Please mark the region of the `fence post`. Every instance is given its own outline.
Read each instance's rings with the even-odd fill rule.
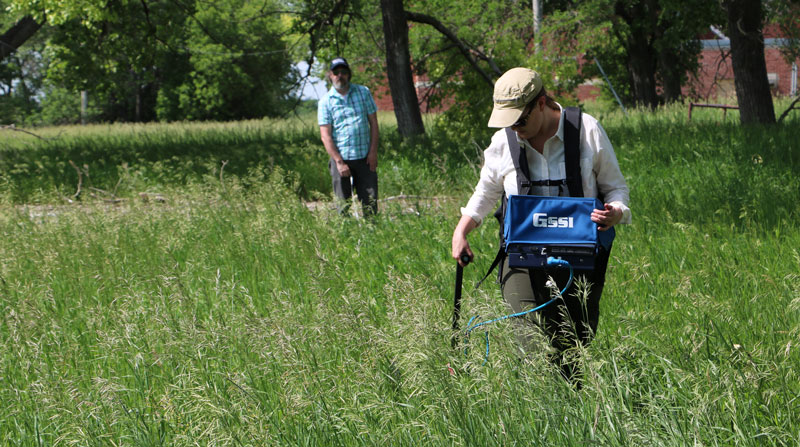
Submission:
[[[80,107],[80,117],[81,125],[85,125],[87,121],[88,97],[88,92],[85,90],[81,90],[80,95],[81,102]]]

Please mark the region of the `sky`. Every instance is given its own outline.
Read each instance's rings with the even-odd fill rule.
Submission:
[[[302,99],[319,99],[327,92],[327,88],[325,82],[318,78],[312,76],[308,79],[301,96]],[[296,68],[303,74],[306,72],[308,65],[304,60],[296,64]]]

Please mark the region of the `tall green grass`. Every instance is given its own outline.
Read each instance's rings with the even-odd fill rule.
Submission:
[[[603,298],[598,336],[584,352],[585,387],[576,392],[549,366],[544,349],[519,359],[512,322],[490,326],[492,354],[483,366],[482,334],[475,334],[465,353],[450,348],[454,263],[449,257],[450,233],[477,177],[479,159],[474,144],[428,139],[416,144],[399,142],[386,124],[380,172],[382,194],[448,195],[450,200],[386,201],[374,221],[343,219],[325,205],[311,212],[302,202],[313,191],[326,198],[325,158],[312,127],[273,132],[260,123],[161,128],[145,143],[139,128],[126,140],[112,127],[106,136],[77,136],[73,149],[44,146],[12,149],[17,161],[29,150],[49,157],[47,164],[24,175],[4,173],[4,202],[0,216],[0,402],[0,443],[4,445],[712,445],[797,445],[800,441],[800,274],[800,244],[796,126],[745,129],[710,115],[688,123],[677,107],[654,114],[607,115],[603,119],[631,188],[634,224],[619,228]],[[128,169],[147,171],[146,181],[118,195],[126,200],[113,204],[86,196],[78,203],[56,206],[78,179],[59,181],[52,159],[92,163],[89,174],[128,159]],[[508,312],[493,284],[470,290],[488,266],[496,249],[497,225],[489,221],[470,236],[477,262],[466,269],[463,315],[499,316]],[[166,193],[166,202],[142,202],[135,194],[146,187]],[[306,141],[310,159],[289,160],[306,150],[281,144]],[[179,159],[155,177],[155,164],[174,156]],[[195,156],[208,162],[194,171],[181,164]],[[77,148],[94,148],[93,157],[74,161]],[[32,192],[38,179],[49,186],[38,196]],[[22,205],[22,199],[37,198],[46,205]],[[171,168],[187,173],[186,178],[169,175]],[[213,150],[218,143],[237,158]],[[107,189],[120,181],[109,172]],[[273,164],[262,161],[275,151]]]
[[[304,115],[290,120],[259,120],[230,123],[201,123],[102,125],[45,128],[29,133],[0,131],[0,192],[5,203],[64,203],[79,200],[131,198],[143,193],[179,193],[186,186],[228,176],[246,177],[252,170],[270,170],[279,167],[299,175],[298,194],[306,200],[329,197],[331,193],[330,179],[326,176],[328,157],[321,143],[315,116]],[[381,188],[387,195],[407,194],[416,195],[447,191],[457,175],[463,173],[468,161],[476,161],[480,154],[475,143],[456,143],[425,136],[413,145],[402,141],[393,130],[383,133],[380,144]],[[393,117],[383,111],[378,119],[384,129],[393,127]]]

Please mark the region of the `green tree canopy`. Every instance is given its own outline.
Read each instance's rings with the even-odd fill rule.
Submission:
[[[133,1],[123,0],[115,2],[73,1],[64,2],[11,0],[10,14],[27,14],[52,25],[52,34],[44,54],[49,62],[46,81],[72,91],[87,90],[94,103],[100,106],[100,119],[110,121],[197,119],[231,120],[285,114],[288,103],[294,96],[296,75],[287,46],[288,25],[283,16],[283,4],[272,0],[218,0],[211,2],[196,0],[178,0],[171,2]]]

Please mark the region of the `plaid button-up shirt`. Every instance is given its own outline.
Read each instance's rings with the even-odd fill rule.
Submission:
[[[331,125],[333,140],[343,159],[348,160],[362,159],[366,157],[369,149],[370,141],[370,129],[367,115],[377,112],[377,107],[368,88],[364,86],[351,83],[348,93],[344,96],[340,95],[333,86],[319,102],[318,107],[318,125]]]

